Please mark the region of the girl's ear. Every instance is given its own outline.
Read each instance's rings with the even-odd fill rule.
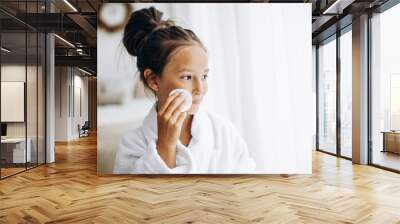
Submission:
[[[145,79],[148,86],[156,93],[158,93],[159,89],[158,79],[159,77],[154,73],[153,73],[151,69],[145,69],[144,72],[144,79]]]

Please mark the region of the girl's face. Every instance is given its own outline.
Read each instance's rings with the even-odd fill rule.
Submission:
[[[176,49],[172,54],[168,63],[164,68],[163,73],[157,79],[158,90],[156,92],[160,105],[163,105],[172,90],[180,88],[189,91],[192,95],[192,105],[188,112],[190,114],[196,113],[204,96],[207,92],[208,88],[207,82],[208,70],[208,58],[207,54],[203,48],[197,45],[193,45],[189,46],[186,46]]]

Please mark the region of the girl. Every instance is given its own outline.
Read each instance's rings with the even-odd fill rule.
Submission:
[[[137,58],[137,64],[141,79],[145,84],[155,95],[157,100],[140,127],[127,133],[122,139],[116,155],[114,173],[129,174],[199,173],[248,173],[255,171],[255,163],[249,155],[247,145],[232,124],[222,117],[203,111],[200,105],[208,89],[207,81],[208,73],[208,58],[206,49],[200,40],[191,30],[175,25],[173,21],[161,19],[163,13],[152,7],[135,11],[131,16],[124,30],[123,43],[129,53]],[[185,89],[192,95],[192,105],[188,111],[182,112],[185,105],[183,93],[170,94],[173,89]]]

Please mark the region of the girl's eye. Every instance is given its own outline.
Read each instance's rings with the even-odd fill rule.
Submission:
[[[186,80],[190,80],[191,78],[191,76],[189,75],[188,75],[181,76],[181,79]]]
[[[206,75],[203,75],[203,79],[206,80],[208,78],[208,74],[204,74]]]

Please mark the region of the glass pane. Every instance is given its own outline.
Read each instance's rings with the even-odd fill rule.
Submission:
[[[27,88],[26,102],[27,104],[26,111],[27,109],[27,143],[28,145],[27,150],[31,152],[30,154],[30,158],[28,158],[27,167],[29,168],[37,166],[37,156],[38,158],[37,149],[37,134],[38,130],[37,119],[37,94],[37,76],[38,70],[37,66],[38,62],[38,36],[36,30],[28,29],[27,32]],[[26,11],[29,20],[36,20],[36,21],[30,21],[34,24],[37,23],[37,16],[32,17],[32,14],[35,14],[39,11],[37,1],[28,1]]]
[[[340,54],[341,72],[340,103],[341,103],[340,107],[341,113],[340,117],[341,121],[341,155],[351,158],[352,156],[352,34],[351,30],[340,37]]]
[[[26,152],[26,133],[25,110],[26,73],[26,32],[12,33],[2,33],[1,35],[1,44],[3,48],[8,50],[1,50],[1,118],[3,133],[2,132],[1,149],[1,154],[2,178],[25,170],[26,160],[30,158],[30,151]]]
[[[28,152],[30,149],[30,152],[27,164],[28,168],[33,167],[37,165],[37,134],[38,130],[37,119],[37,85],[37,76],[38,70],[37,65],[38,61],[37,52],[38,51],[37,47],[38,43],[37,32],[28,32],[27,35],[28,52],[27,59],[27,93],[26,97],[27,105],[27,134]]]
[[[318,94],[319,118],[318,141],[319,145],[319,149],[327,152],[336,153],[336,40],[334,40],[322,45],[318,49],[319,65],[318,90]]]
[[[380,14],[375,15],[372,19],[372,66],[372,131],[372,163],[393,169],[400,170],[400,107],[400,64],[398,59],[400,58],[400,34],[397,29],[400,19],[400,5],[397,5],[392,8]]]
[[[39,40],[38,44],[38,57],[39,61],[38,66],[38,79],[37,77],[38,85],[38,163],[41,164],[45,163],[45,68],[45,56],[46,58],[45,49],[45,35],[40,33],[38,36]]]
[[[44,163],[45,159],[45,77],[44,73],[45,55],[45,38],[44,34],[39,33],[32,27],[27,26],[20,20],[31,19],[38,19],[33,14],[45,12],[45,0],[39,1],[0,1],[0,7],[12,13],[17,19],[0,12],[1,54],[1,90],[2,95],[1,100],[2,142],[0,145],[0,169],[2,178],[35,166],[39,163]],[[31,21],[36,24],[39,21]]]

